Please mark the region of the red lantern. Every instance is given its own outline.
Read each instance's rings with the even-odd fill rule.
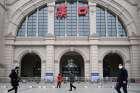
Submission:
[[[78,12],[79,16],[85,16],[88,12],[88,7],[78,7]]]
[[[67,8],[65,4],[61,5],[57,8],[56,16],[59,17],[66,17],[67,13]]]

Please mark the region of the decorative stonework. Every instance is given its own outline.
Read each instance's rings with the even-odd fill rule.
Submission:
[[[133,6],[137,6],[137,0],[124,0]]]
[[[20,0],[6,0],[6,5],[8,5],[9,6],[14,4],[18,1]]]
[[[86,60],[89,60],[89,52],[88,47],[70,47],[72,46],[68,47],[62,47],[64,46],[60,47],[55,47],[55,60],[58,60],[59,63],[59,61],[64,54],[68,52],[73,51],[79,53],[83,58],[86,63]]]
[[[127,62],[125,61],[130,60],[130,54],[129,56],[130,52],[128,47],[124,48],[126,47],[122,48],[124,47],[103,47],[101,48],[100,48],[98,52],[99,52],[99,58],[100,62],[102,62],[105,56],[109,53],[116,53],[122,57],[123,61],[123,62]]]

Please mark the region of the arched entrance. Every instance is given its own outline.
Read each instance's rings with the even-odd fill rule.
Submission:
[[[68,77],[69,76],[69,72],[72,71],[73,72],[75,76],[80,77],[84,77],[84,59],[83,58],[79,53],[75,52],[69,52],[65,53],[61,58],[60,63],[60,73],[62,73],[63,77]]]
[[[110,53],[106,55],[103,60],[103,77],[116,77],[117,76],[118,66],[119,64],[123,64],[123,60],[120,55],[119,55],[116,53]]]
[[[39,56],[37,54],[33,53],[26,53],[28,54],[24,55],[21,61],[21,77],[41,77],[41,60]]]

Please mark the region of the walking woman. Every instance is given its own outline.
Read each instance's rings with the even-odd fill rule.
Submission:
[[[57,77],[57,88],[61,88],[61,84],[63,79],[62,80],[62,75],[59,73]]]
[[[13,88],[9,89],[8,92],[13,91],[11,90],[15,90],[15,93],[17,93],[19,83],[19,79],[17,73],[16,74],[15,69],[11,70],[11,72],[9,76],[11,80],[11,82],[10,82]]]

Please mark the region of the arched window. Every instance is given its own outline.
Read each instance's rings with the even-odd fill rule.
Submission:
[[[97,36],[102,37],[126,37],[127,35],[125,28],[122,23],[118,16],[117,16],[111,12],[107,9],[100,6],[97,6],[96,9],[96,30]]]
[[[89,8],[88,4],[89,3],[82,0],[75,0],[74,2],[70,2],[63,0],[58,1],[60,2],[56,2],[54,16],[55,14],[54,25],[54,32],[55,36],[89,36],[90,34]],[[17,32],[17,36],[22,37],[46,37],[48,32],[48,9],[47,5],[40,7],[35,10],[25,17],[20,26]],[[102,6],[97,6],[96,9],[96,32],[97,36],[102,37],[126,37],[127,35],[126,29],[125,28],[122,22],[119,17],[110,11],[106,8],[100,7]],[[59,10],[60,7],[60,11],[62,5],[64,5],[62,10],[64,14],[66,13],[66,15],[62,16],[64,15],[61,16],[61,12],[60,13]],[[63,11],[65,11],[64,7],[66,6],[66,12]],[[84,15],[82,14],[83,12],[84,14]],[[81,12],[80,10],[81,8]],[[59,12],[60,14],[59,16]]]
[[[64,5],[66,5],[66,16],[61,16],[63,17],[56,15],[55,16],[55,23],[54,27],[55,35],[58,36],[88,36],[89,34],[89,15],[88,11],[85,15],[79,15],[79,9],[80,7],[84,7],[88,9],[88,4],[87,2],[83,2],[83,0],[80,1],[80,0],[79,1],[79,2],[76,0],[72,1],[74,2],[69,2],[67,1],[63,2],[60,0],[60,2],[56,2],[55,13],[55,14],[57,13],[59,8]]]
[[[34,11],[25,17],[20,26],[17,33],[17,36],[22,37],[37,37],[35,36],[39,37],[43,37],[47,36],[48,28],[48,9],[46,5],[44,6],[39,8]]]

